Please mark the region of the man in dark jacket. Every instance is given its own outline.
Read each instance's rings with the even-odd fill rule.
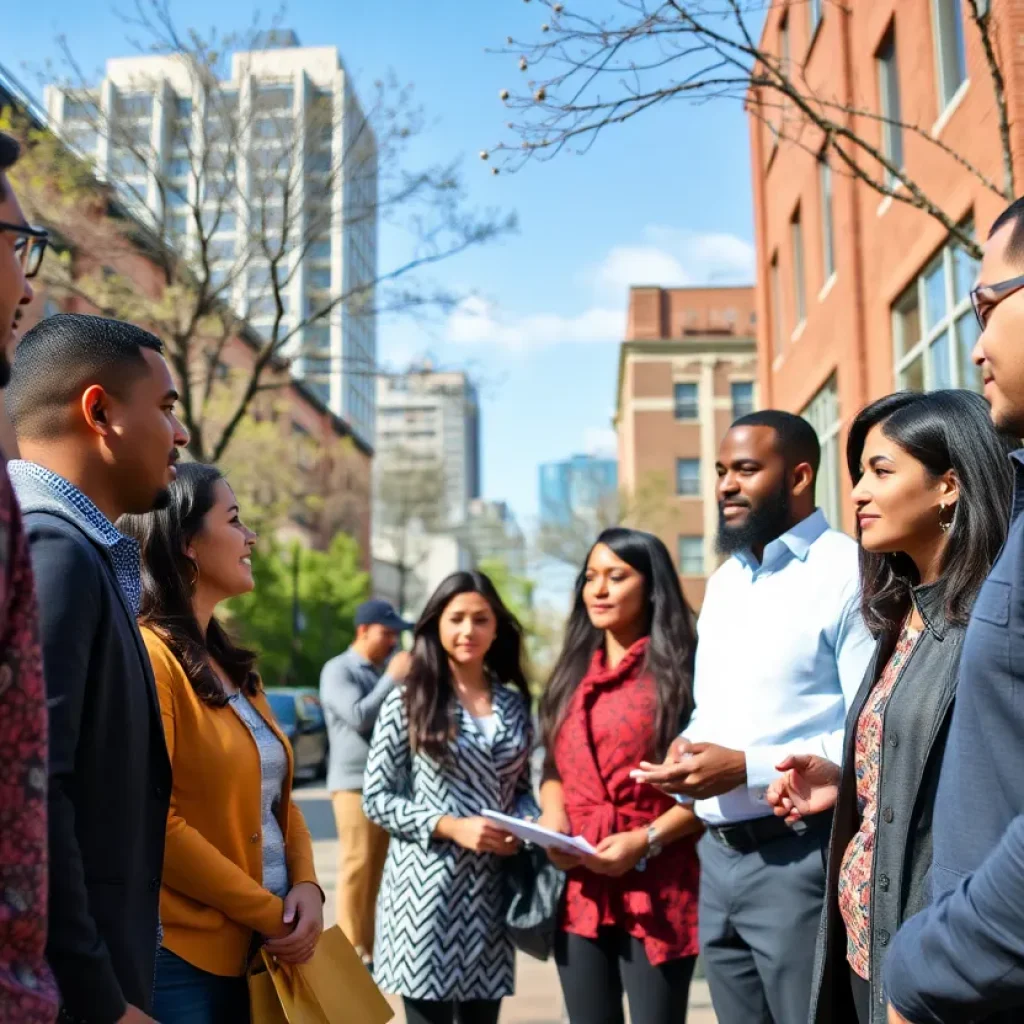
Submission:
[[[931,884],[934,903],[899,930],[884,971],[892,1021],[1005,1024],[1024,1020],[1024,700],[1024,464],[1024,450],[1014,453],[1015,490],[1012,521],[1006,545],[978,596],[964,643],[957,696],[935,804]],[[1018,199],[995,222],[986,245],[979,286],[973,296],[982,332],[973,356],[981,371],[995,424],[1015,436],[1024,437],[1024,200]]]
[[[28,331],[16,352],[6,400],[24,461],[10,463],[10,473],[24,514],[39,599],[45,680],[50,704],[49,817],[50,881],[47,957],[61,991],[61,1021],[94,1024],[149,1022],[159,930],[159,894],[171,777],[152,670],[136,624],[141,584],[138,546],[113,525],[122,514],[148,512],[165,500],[179,449],[188,437],[174,415],[176,395],[159,339],[134,326],[92,316],[59,313]]]

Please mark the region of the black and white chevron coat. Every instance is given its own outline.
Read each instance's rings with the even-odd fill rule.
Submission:
[[[532,723],[526,703],[518,692],[501,684],[495,688],[491,704],[499,722],[492,746],[483,738],[471,716],[459,705],[458,738],[451,743],[452,757],[443,769],[430,757],[411,754],[407,720],[400,690],[393,691],[384,703],[374,730],[364,783],[363,804],[367,817],[389,832],[391,839],[378,900],[374,959],[376,983],[385,991],[416,999],[443,1001],[503,998],[514,992],[514,950],[502,918],[502,857],[477,854],[431,836],[441,816],[470,817],[487,808],[521,816],[539,814],[530,782]]]

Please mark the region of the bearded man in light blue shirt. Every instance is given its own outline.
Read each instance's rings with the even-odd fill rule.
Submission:
[[[695,680],[695,714],[661,766],[643,764],[634,776],[692,803],[708,829],[701,841],[700,935],[703,959],[719,1024],[799,1024],[807,1020],[817,931],[825,884],[824,861],[832,814],[811,817],[792,827],[775,817],[764,796],[779,763],[787,754],[813,752],[840,763],[846,711],[861,683],[875,645],[860,616],[857,544],[831,528],[814,502],[821,447],[813,428],[799,416],[768,410],[737,419],[721,444],[718,463],[719,550],[729,557],[709,581],[699,622]]]

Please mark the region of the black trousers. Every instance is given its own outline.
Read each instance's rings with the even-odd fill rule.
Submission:
[[[697,957],[677,959],[655,967],[648,960],[642,942],[619,929],[602,929],[596,941],[560,931],[556,939],[555,956],[570,1024],[624,1024],[623,991],[628,999],[631,1024],[685,1024],[689,989]]]
[[[403,996],[407,1024],[497,1024],[500,1012],[501,1000],[476,1000],[461,1002],[450,1001],[445,1002],[411,999]]]
[[[850,968],[850,982],[854,1007],[859,1024],[870,1024],[871,999],[872,999],[870,982],[862,978]]]

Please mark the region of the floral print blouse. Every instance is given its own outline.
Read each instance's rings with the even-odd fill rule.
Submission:
[[[854,972],[863,979],[869,979],[870,935],[870,909],[872,870],[883,737],[883,722],[886,706],[902,669],[921,635],[920,631],[910,628],[909,622],[904,625],[893,653],[863,708],[857,722],[854,753],[854,766],[861,825],[850,842],[843,857],[838,878],[838,900],[847,935],[847,959]]]

